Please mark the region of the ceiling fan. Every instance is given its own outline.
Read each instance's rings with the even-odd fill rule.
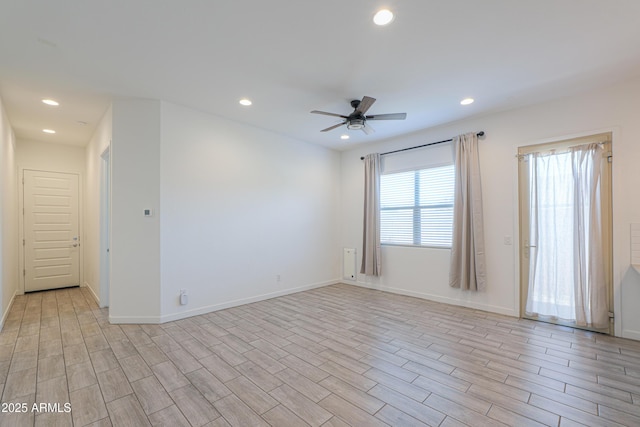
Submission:
[[[348,129],[353,130],[361,130],[367,134],[371,134],[375,130],[366,122],[369,120],[402,120],[406,119],[406,113],[397,113],[370,115],[364,115],[374,103],[377,99],[365,96],[360,100],[353,100],[349,103],[354,110],[350,115],[345,115],[315,110],[310,112],[314,114],[319,114],[343,118],[343,122],[324,129],[320,132],[326,132],[334,129],[346,124]]]

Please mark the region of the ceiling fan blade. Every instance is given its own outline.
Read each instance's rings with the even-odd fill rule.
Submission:
[[[388,114],[382,114],[365,116],[367,120],[402,120],[406,119],[407,114],[405,113],[392,113]]]
[[[334,113],[327,112],[315,110],[314,110],[309,113],[318,114],[320,114],[330,116],[338,117],[346,119],[348,116],[338,114]]]
[[[355,112],[358,112],[362,114],[366,113],[367,110],[373,105],[376,100],[375,98],[367,97],[369,96],[364,96],[362,100],[358,106],[355,110]]]
[[[368,135],[369,135],[375,132],[375,130],[367,123],[365,123],[365,126],[361,128],[364,133]]]
[[[326,132],[334,129],[343,125],[347,123],[346,121],[332,126],[325,129],[321,130],[321,132]]]

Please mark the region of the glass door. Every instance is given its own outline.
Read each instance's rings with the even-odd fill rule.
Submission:
[[[590,137],[519,148],[520,249],[521,317],[609,333],[613,331],[612,317],[611,174],[611,134],[603,134]]]

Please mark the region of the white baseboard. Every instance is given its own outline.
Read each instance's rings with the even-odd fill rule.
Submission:
[[[624,330],[623,328],[622,334],[622,338],[626,338],[640,341],[640,331],[628,330]]]
[[[226,302],[197,308],[181,312],[157,316],[138,317],[132,316],[117,317],[109,315],[109,322],[115,324],[126,324],[130,323],[151,324],[160,324],[172,321],[179,320],[199,315],[234,307],[260,301],[271,299],[277,297],[296,293],[338,283],[341,281],[337,279],[329,281],[306,285],[298,287],[241,299]]]
[[[92,287],[85,281],[84,283],[84,287],[87,287],[89,290],[92,296],[100,308],[100,300],[98,296],[95,293]]]
[[[277,297],[296,293],[321,287],[338,283],[341,281],[337,279],[329,281],[306,285],[298,287],[241,299],[231,301],[199,308],[177,313],[170,314],[162,316],[160,323],[183,319],[197,315],[204,314],[224,309],[261,301]]]
[[[379,290],[392,293],[419,298],[431,301],[437,302],[474,309],[515,317],[519,317],[519,314],[513,309],[468,301],[467,301],[426,293],[417,292],[388,286],[377,286],[375,287],[363,282],[358,281],[344,280],[343,278],[343,283],[371,289]]]
[[[17,289],[13,294],[5,312],[4,312],[2,317],[0,320],[0,330],[1,332],[4,325],[10,311],[15,300],[15,298],[18,294],[18,293]]]
[[[161,317],[159,316],[113,316],[109,315],[109,323],[114,324],[158,324],[163,323],[160,321]]]

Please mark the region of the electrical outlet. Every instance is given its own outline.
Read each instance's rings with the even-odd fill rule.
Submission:
[[[505,235],[504,238],[504,244],[507,245],[512,245],[513,243],[512,238],[513,237],[509,235]]]
[[[180,304],[183,305],[187,305],[188,301],[187,291],[185,290],[180,290]]]
[[[275,278],[276,280],[276,282],[281,282],[281,275],[279,274],[277,274]]]

